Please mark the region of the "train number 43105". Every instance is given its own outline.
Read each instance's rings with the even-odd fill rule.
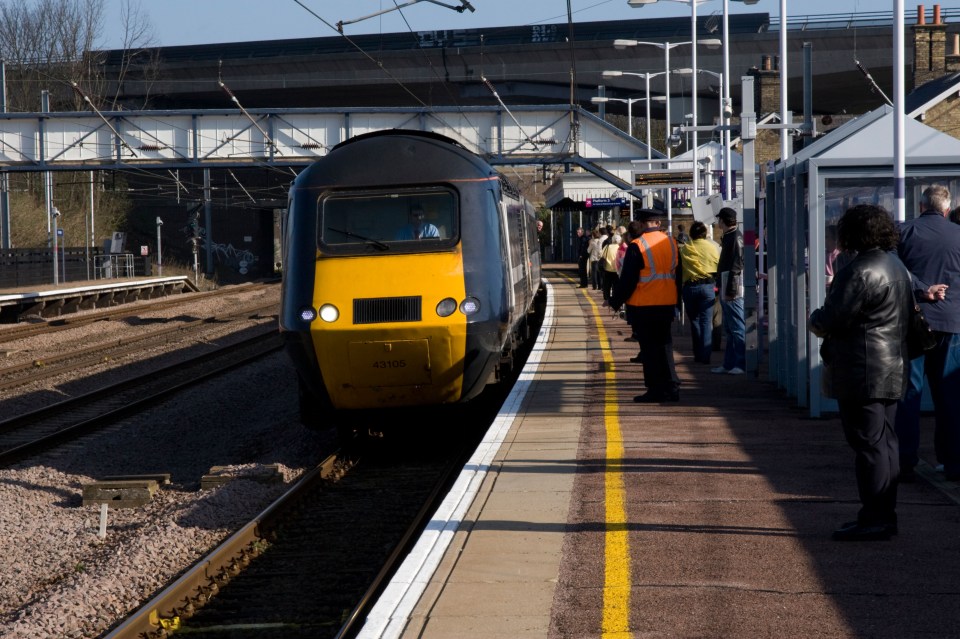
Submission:
[[[403,368],[407,365],[405,360],[399,359],[401,360],[379,360],[373,362],[373,368],[382,369],[388,369]]]

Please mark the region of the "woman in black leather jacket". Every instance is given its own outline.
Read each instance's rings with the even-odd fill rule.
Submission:
[[[856,454],[856,477],[862,506],[857,521],[846,523],[832,534],[835,540],[862,540],[887,539],[897,532],[896,498],[899,475],[898,443],[894,428],[897,405],[906,388],[909,362],[906,343],[908,319],[914,303],[909,272],[892,251],[897,245],[898,233],[888,212],[879,206],[859,205],[848,210],[839,222],[839,242],[843,248],[856,251],[858,256],[836,274],[823,307],[811,313],[808,329],[825,340],[820,350],[824,365],[823,390],[826,395],[837,399],[845,437]]]

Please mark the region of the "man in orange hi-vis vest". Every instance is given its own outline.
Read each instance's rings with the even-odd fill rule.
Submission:
[[[678,269],[678,249],[675,240],[661,230],[662,212],[644,209],[636,213],[638,220],[631,222],[628,228],[632,239],[625,255],[620,279],[610,299],[610,305],[615,310],[626,304],[626,318],[639,338],[644,382],[648,392],[633,398],[640,403],[679,401],[679,379],[676,375],[673,352],[671,326],[677,311],[679,297],[677,273]]]

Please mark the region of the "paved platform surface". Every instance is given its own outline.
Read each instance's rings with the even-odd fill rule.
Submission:
[[[720,375],[693,361],[689,336],[675,333],[676,360],[682,382],[680,403],[634,404],[632,397],[642,391],[640,365],[627,362],[638,351],[626,324],[602,307],[600,292],[575,287],[574,274],[548,269],[554,318],[536,374],[460,525],[451,531],[450,543],[411,609],[379,636],[436,638],[729,637],[960,637],[960,488],[932,472],[932,418],[924,417],[924,458],[921,481],[900,486],[900,535],[887,542],[834,543],[829,535],[838,524],[855,518],[858,505],[852,453],[844,442],[838,418],[811,419],[763,377]]]

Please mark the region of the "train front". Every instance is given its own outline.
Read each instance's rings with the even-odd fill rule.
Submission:
[[[301,377],[302,391],[333,409],[362,409],[454,403],[478,393],[490,371],[486,357],[470,366],[477,340],[467,335],[479,326],[468,327],[472,319],[481,325],[494,323],[493,334],[500,330],[499,300],[503,287],[497,254],[492,261],[496,265],[492,280],[479,287],[477,277],[464,277],[464,218],[490,217],[494,200],[488,192],[496,184],[472,158],[449,153],[448,145],[429,140],[396,141],[386,136],[343,146],[307,170],[295,181],[288,220],[282,327]],[[468,291],[468,279],[483,290]]]

